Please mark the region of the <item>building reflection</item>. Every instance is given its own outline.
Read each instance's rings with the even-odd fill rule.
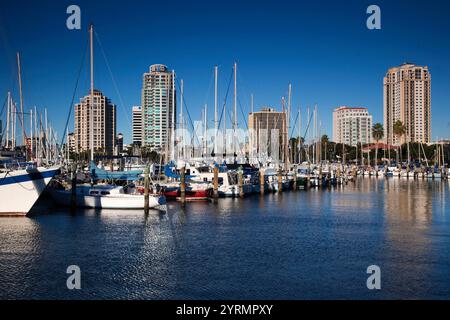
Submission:
[[[403,179],[390,179],[386,181],[384,191],[384,209],[386,217],[388,221],[405,221],[419,224],[423,226],[427,226],[431,223],[433,216],[433,205],[436,193],[440,192],[440,184],[433,181],[421,181],[423,180],[414,181]]]

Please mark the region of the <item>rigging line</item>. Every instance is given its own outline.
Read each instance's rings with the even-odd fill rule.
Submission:
[[[61,143],[58,153],[61,154],[63,144],[66,137],[67,130],[71,116],[74,102],[80,78],[84,64],[84,62],[86,58],[89,41],[86,41],[86,46],[81,62],[76,81],[74,90],[72,96],[69,108],[68,116],[67,117],[65,127],[63,131]]]
[[[5,100],[3,104],[2,108],[0,112],[0,117],[1,117],[4,111],[7,101],[7,97],[5,97]]]
[[[240,108],[242,116],[244,120],[245,125],[248,131],[249,127],[248,129],[248,124],[246,119],[242,105],[240,100],[238,96],[238,101]]]
[[[220,128],[220,125],[223,117],[226,104],[230,89],[231,84],[233,77],[233,68],[230,77],[230,79],[228,85],[225,97],[224,98],[224,102],[222,108],[221,114],[218,125],[218,128]]]
[[[3,141],[4,133],[6,130],[7,129],[2,127],[0,133],[1,140],[0,141],[0,146]],[[9,97],[6,97],[2,109],[0,113],[0,119],[4,111],[8,98]],[[6,141],[6,137],[5,135],[5,139]]]
[[[303,137],[304,142],[306,137],[306,136],[308,132],[312,119],[313,115],[313,113],[311,113],[310,118],[308,122],[307,129],[306,127],[305,133]]]
[[[291,131],[290,139],[292,138],[297,125],[297,121],[299,116],[299,112],[297,112],[297,115],[295,119],[294,125]]]
[[[197,139],[197,141],[200,145],[200,141],[197,135],[196,134],[192,119],[190,115],[190,114],[186,101],[185,95],[183,92],[183,106],[185,106],[185,110],[188,116],[191,127],[192,127],[193,133]],[[178,80],[179,79],[175,79],[176,83],[178,86],[179,89],[180,87]],[[181,92],[181,89],[180,90]]]
[[[111,78],[115,89],[118,96],[121,104],[122,106],[122,111],[125,113],[128,124],[131,128],[132,124],[128,113],[125,109],[125,105],[121,95],[118,89],[117,83],[114,77],[108,60],[97,32],[94,30],[95,35],[100,48],[104,59]]]
[[[16,53],[13,51],[10,40],[9,35],[8,37],[6,26],[2,23],[4,20],[0,13],[0,37],[4,45],[3,44],[4,51],[6,58],[6,60],[9,60],[8,63],[10,67],[10,78],[11,84],[10,88],[14,91],[17,90],[17,83],[15,73],[16,75],[16,64],[15,57]]]
[[[203,105],[206,104],[210,94],[211,90],[214,80],[214,72],[213,72],[210,79],[210,83],[209,84],[207,93],[205,97]]]

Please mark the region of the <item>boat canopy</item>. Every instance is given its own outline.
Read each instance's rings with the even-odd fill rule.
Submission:
[[[143,170],[118,171],[113,172],[102,169],[96,166],[95,162],[91,161],[90,164],[90,173],[94,181],[99,180],[112,180],[131,181],[135,181],[140,179],[142,174],[143,174]]]

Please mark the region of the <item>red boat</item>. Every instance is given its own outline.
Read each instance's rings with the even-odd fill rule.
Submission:
[[[194,183],[186,185],[186,189],[185,193],[186,201],[205,201],[213,196],[213,188],[208,184]],[[167,199],[177,200],[181,200],[181,191],[179,186],[175,188],[167,188],[164,194]]]
[[[210,184],[202,183],[190,183],[186,185],[186,201],[205,201],[213,197],[213,189]],[[165,196],[167,200],[181,200],[181,192],[180,188],[178,184],[170,184],[164,185],[164,184],[159,187],[161,187],[160,192]],[[138,190],[143,194],[144,192],[144,188],[139,186]],[[151,188],[151,193],[158,191],[154,188]]]

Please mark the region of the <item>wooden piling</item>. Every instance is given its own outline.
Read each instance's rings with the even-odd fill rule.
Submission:
[[[218,191],[218,184],[219,186],[218,179],[219,169],[217,165],[215,165],[213,169],[213,175],[214,173],[213,180],[213,197],[214,199],[218,199],[219,196]]]
[[[297,182],[297,167],[295,164],[294,168],[293,183],[293,190],[297,190],[298,189]]]
[[[145,214],[148,214],[149,212],[149,183],[150,185],[149,177],[149,168],[148,165],[145,169],[144,174],[144,210]]]
[[[71,175],[71,207],[73,210],[76,209],[76,199],[77,181],[77,166],[75,162],[72,166]]]
[[[260,192],[261,195],[264,195],[265,191],[265,173],[263,168],[260,168],[259,174]]]
[[[306,188],[310,187],[310,183],[311,169],[311,165],[308,161],[308,171],[307,175]]]
[[[322,167],[320,164],[319,171],[319,188],[322,187],[322,182],[323,176],[322,171]]]
[[[238,172],[238,180],[239,192],[239,196],[242,198],[244,198],[243,181],[243,171],[242,167],[239,167]]]
[[[278,173],[278,193],[281,193],[283,188],[282,179],[282,170],[283,169],[279,168]]]
[[[181,203],[184,204],[186,200],[186,185],[185,178],[186,168],[184,167],[181,168],[180,177],[180,195]]]

